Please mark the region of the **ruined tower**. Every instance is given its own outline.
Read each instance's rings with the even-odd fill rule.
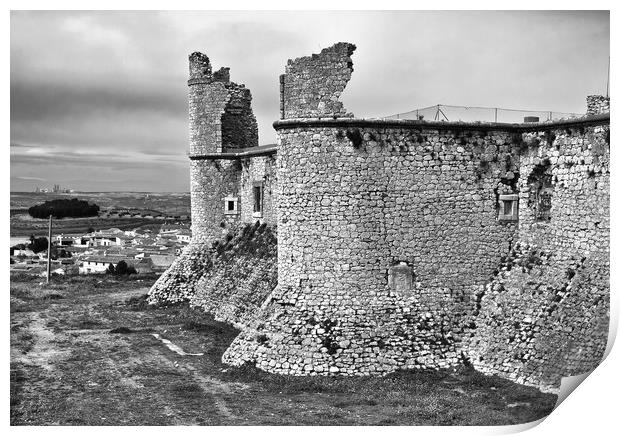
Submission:
[[[210,292],[214,286],[219,292],[228,287],[209,276],[225,244],[235,245],[235,236],[249,226],[262,225],[259,235],[252,231],[253,239],[244,233],[245,241],[263,238],[270,240],[271,229],[265,230],[266,225],[275,223],[274,206],[276,202],[275,145],[258,146],[257,124],[251,108],[251,92],[245,86],[230,81],[229,68],[225,67],[214,72],[208,56],[195,51],[189,57],[189,145],[192,233],[192,241],[182,254],[158,280],[149,293],[150,301],[180,302],[186,301],[211,311],[220,308],[223,314],[230,305],[226,305],[222,295]],[[253,276],[255,281],[247,280],[247,288],[254,296],[271,291],[270,281],[275,281],[275,241],[266,249],[267,259],[259,265],[251,260],[243,264],[248,271],[272,271],[266,280],[258,273]],[[240,289],[236,284],[227,283],[233,288]]]
[[[228,158],[228,153],[258,145],[257,123],[251,109],[251,94],[249,89],[230,81],[229,68],[222,68],[213,73],[208,56],[195,51],[189,57],[189,147],[191,194],[192,237],[196,241],[211,241],[221,236],[221,223],[229,220],[222,205],[222,199],[237,190],[239,173],[235,161]]]

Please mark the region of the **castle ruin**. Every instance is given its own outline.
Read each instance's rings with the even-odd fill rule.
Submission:
[[[339,43],[316,54],[289,61],[280,80],[280,120],[274,122],[278,145],[260,146],[248,88],[230,81],[228,67],[213,72],[209,58],[200,52],[190,55],[189,101],[192,243],[150,290],[151,302],[188,301],[242,330],[222,358],[231,365],[251,364],[269,372],[297,375],[380,375],[407,368],[447,368],[468,363],[483,373],[495,374],[546,390],[557,390],[561,377],[591,371],[601,360],[606,346],[609,320],[609,97],[589,96],[586,117],[549,122],[519,124],[357,119],[338,100],[352,75],[354,44]]]

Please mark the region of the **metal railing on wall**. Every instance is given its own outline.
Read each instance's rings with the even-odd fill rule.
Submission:
[[[437,104],[437,105],[416,109],[406,112],[378,118],[385,120],[394,120],[398,119],[411,120],[443,121],[488,122],[515,123],[521,123],[525,121],[553,121],[585,116],[583,114],[552,111],[536,111],[502,108],[467,106],[461,106]]]

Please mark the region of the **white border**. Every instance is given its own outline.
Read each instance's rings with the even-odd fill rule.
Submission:
[[[10,10],[41,9],[73,10],[78,9],[111,10],[117,9],[150,10],[196,10],[200,9],[227,10],[259,9],[266,10],[336,10],[365,9],[369,10],[402,9],[434,10],[445,9],[531,10],[552,9],[575,10],[588,9],[599,9],[612,10],[611,17],[610,53],[617,53],[616,34],[614,24],[618,24],[614,7],[618,2],[592,0],[586,3],[533,0],[523,0],[516,2],[471,1],[467,2],[447,1],[421,2],[386,0],[379,2],[360,0],[348,3],[329,0],[316,0],[311,3],[296,4],[290,1],[263,1],[254,3],[247,1],[210,2],[191,0],[137,2],[133,0],[113,0],[93,2],[63,1],[50,2],[40,1],[18,1],[10,0],[4,16],[6,40],[2,46],[5,60],[10,58]],[[620,357],[616,347],[581,385],[575,394],[571,395],[543,422],[531,430],[531,434],[612,434],[618,430],[618,372]],[[474,435],[514,433],[532,426],[527,424],[522,426],[500,427],[371,427],[345,427],[331,428],[299,427],[291,430],[300,435],[320,433],[356,434],[360,432],[400,434],[469,434]],[[159,434],[181,431],[190,434],[227,434],[239,431],[257,436],[290,433],[291,429],[286,427],[202,428],[142,427],[142,431]],[[618,265],[618,245],[615,231],[618,227],[615,187],[619,186],[615,168],[611,173],[611,215],[611,265]],[[8,356],[9,340],[8,292],[4,293],[6,319],[3,337],[3,349],[7,353],[5,357],[3,409],[5,413],[5,425],[9,426],[9,405],[8,384],[9,362]],[[86,430],[82,427],[14,427],[9,430],[16,434],[33,432],[51,434],[81,433]],[[616,337],[618,321],[617,274],[612,266],[611,282],[612,300],[610,345]],[[3,67],[4,82],[3,131],[6,139],[10,138],[9,68]],[[10,189],[10,168],[9,147],[5,145],[6,158],[2,162],[6,191]],[[94,434],[107,434],[111,432],[129,432],[133,428],[91,427],[87,431]],[[3,217],[5,233],[9,227],[9,208],[6,208]],[[5,284],[8,291],[8,253],[5,253]],[[617,69],[616,58],[611,58],[612,83]]]

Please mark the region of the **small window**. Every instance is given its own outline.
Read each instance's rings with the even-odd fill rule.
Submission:
[[[513,208],[514,206],[513,201],[505,201],[503,202],[504,208],[503,215],[512,215]]]
[[[254,203],[253,210],[253,217],[262,217],[263,195],[263,187],[261,182],[255,182],[253,188],[253,205]]]
[[[235,215],[239,213],[238,202],[238,198],[236,197],[229,197],[231,196],[224,198],[224,211],[225,215]]]
[[[503,221],[518,221],[518,194],[509,194],[507,195],[499,195],[500,208],[498,220]]]

